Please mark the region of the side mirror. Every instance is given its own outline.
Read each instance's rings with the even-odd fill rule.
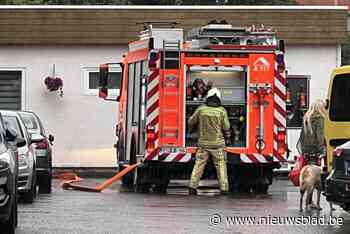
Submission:
[[[5,136],[7,141],[8,141],[12,142],[16,140],[17,136],[18,135],[16,130],[12,128],[7,128],[6,131]]]
[[[101,64],[99,68],[99,97],[104,99],[107,98],[108,94],[108,87],[107,89],[108,83],[108,75],[109,73],[108,64]]]
[[[17,138],[16,141],[16,146],[18,147],[22,147],[26,145],[26,143],[25,139],[21,138]]]
[[[123,84],[124,68],[124,64],[122,63],[109,63],[105,64],[101,64],[99,67],[99,94],[98,92],[99,98],[110,101],[115,101],[119,102],[120,100],[122,89],[120,89],[120,93],[118,97],[115,99],[108,99],[108,81],[110,74],[109,66],[112,65],[118,65],[121,69],[121,85]]]
[[[285,53],[285,45],[284,40],[279,40],[278,43],[278,48],[281,52]]]
[[[329,108],[329,99],[326,99],[325,102],[325,109],[328,110]]]
[[[42,135],[38,134],[32,134],[30,138],[32,143],[33,141],[35,143],[43,141],[45,139]]]
[[[49,135],[48,139],[51,145],[52,145],[54,140],[54,136],[50,134]]]

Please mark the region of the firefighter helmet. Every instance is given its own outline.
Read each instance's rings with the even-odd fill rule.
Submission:
[[[216,88],[213,88],[209,90],[207,94],[207,98],[208,98],[215,95],[221,100],[221,95],[220,91]]]

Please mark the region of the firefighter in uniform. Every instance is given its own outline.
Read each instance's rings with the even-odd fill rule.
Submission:
[[[210,156],[211,156],[216,169],[221,193],[224,194],[228,193],[229,188],[227,174],[226,159],[224,151],[225,143],[230,137],[230,125],[226,110],[221,105],[221,96],[220,92],[217,88],[213,88],[208,91],[206,102],[206,104],[199,107],[196,110],[190,118],[188,123],[190,130],[197,126],[199,135],[198,146],[198,150],[196,154],[196,161],[191,176],[189,191],[190,195],[196,195],[198,185]]]

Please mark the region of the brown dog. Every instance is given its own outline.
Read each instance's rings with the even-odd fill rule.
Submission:
[[[307,193],[306,200],[306,206],[305,204],[306,209],[313,208],[319,210],[323,209],[320,206],[320,196],[322,188],[321,181],[321,171],[322,171],[321,167],[314,165],[307,165],[302,168],[299,179],[300,185],[300,211],[302,211],[303,199],[305,191]],[[317,201],[316,205],[312,204],[312,197],[314,189],[318,190],[317,191]]]

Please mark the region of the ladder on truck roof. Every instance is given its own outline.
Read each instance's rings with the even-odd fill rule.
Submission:
[[[180,60],[181,56],[181,40],[163,40],[162,53],[163,58],[162,61],[162,67],[165,71],[162,87],[163,87],[163,100],[167,102],[162,108],[161,110],[163,117],[161,121],[162,131],[161,135],[164,141],[164,145],[171,146],[179,146],[179,130],[181,123],[181,118],[179,114],[179,108],[181,103],[180,96],[180,72],[181,64]],[[172,70],[170,74],[165,70]],[[166,121],[164,116],[167,116]]]

